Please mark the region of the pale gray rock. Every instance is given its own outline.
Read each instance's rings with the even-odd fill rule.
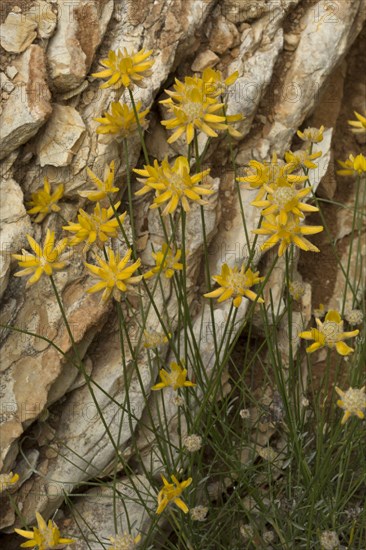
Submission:
[[[0,180],[0,194],[2,198],[0,206],[0,241],[1,245],[0,264],[0,297],[2,296],[6,288],[8,281],[10,269],[11,257],[11,253],[17,253],[19,249],[27,244],[26,234],[32,235],[32,230],[29,216],[27,214],[23,202],[23,194],[21,188],[14,179],[6,179],[2,176]]]
[[[50,115],[52,110],[50,101],[51,97],[46,78],[45,57],[42,49],[36,45],[32,45],[22,56],[18,66],[21,79],[9,99],[5,104],[0,119],[1,130],[0,139],[0,159],[4,158],[11,152],[34,136]]]
[[[156,493],[147,478],[140,474],[129,479],[125,477],[117,482],[116,489],[121,497],[116,500],[116,510],[114,511],[111,487],[103,485],[89,490],[83,496],[73,500],[75,514],[67,514],[65,521],[58,522],[60,526],[65,526],[64,531],[71,535],[79,536],[79,530],[75,521],[75,517],[83,517],[86,526],[91,524],[99,540],[91,534],[84,540],[80,539],[72,546],[76,550],[100,550],[102,543],[110,545],[110,537],[115,537],[114,513],[116,513],[118,520],[118,535],[125,533],[131,533],[135,537],[140,533],[147,532],[152,520],[146,511],[145,506],[154,512],[156,508]],[[138,492],[142,497],[142,501],[137,496]],[[126,515],[126,508],[128,512],[128,519]],[[131,531],[129,525],[133,526]]]
[[[4,354],[1,365],[2,381],[6,390],[9,415],[0,426],[0,433],[2,444],[0,460],[1,466],[7,467],[12,461],[17,448],[17,438],[24,429],[41,414],[53,399],[57,400],[74,382],[79,371],[73,364],[76,360],[73,354],[67,359],[51,345],[37,337],[37,334],[54,342],[65,353],[72,348],[66,329],[61,320],[61,314],[48,277],[42,277],[37,284],[24,291],[24,280],[18,279],[13,283],[18,289],[16,302],[13,306],[9,325],[28,330],[29,334],[23,334],[21,339],[15,331],[6,331],[2,349]],[[86,288],[92,285],[84,273],[81,259],[72,258],[69,268],[55,275],[55,281],[67,312],[75,340],[79,345],[79,352],[82,357],[85,349],[101,326],[108,307],[93,296],[86,294]],[[65,384],[56,391],[55,384],[65,370],[69,373],[65,378]],[[24,376],[24,367],[27,366],[27,375]]]
[[[11,80],[17,75],[18,71],[15,66],[9,65],[11,66],[7,66],[5,70],[6,74]]]
[[[192,71],[202,72],[205,69],[209,67],[213,67],[219,62],[219,58],[212,50],[206,50],[198,54],[191,67]]]
[[[4,23],[0,25],[1,46],[8,52],[15,53],[21,53],[26,50],[37,36],[36,27],[37,29],[37,23],[23,16],[23,14],[10,12],[7,17]]]
[[[80,85],[89,71],[95,52],[103,37],[112,14],[113,6],[113,0],[102,2],[95,0],[75,0],[65,3],[59,0],[58,5],[59,12],[57,29],[49,44],[47,54],[54,86],[60,91],[67,91]]]
[[[69,165],[78,151],[81,145],[83,136],[86,130],[85,125],[79,113],[75,108],[67,106],[55,104],[53,108],[52,114],[37,144],[37,150],[39,161],[41,166],[52,165],[57,167]]]
[[[15,86],[7,76],[5,73],[1,72],[0,75],[0,87],[4,92],[8,92],[9,93],[13,90]]]
[[[212,51],[216,53],[221,55],[229,49],[234,47],[240,44],[240,36],[238,31],[235,25],[229,21],[224,17],[225,16],[220,15],[213,21],[212,29],[210,33],[209,44]]]
[[[325,4],[322,0],[314,7],[308,9],[302,21],[303,29],[291,66],[283,80],[281,94],[282,101],[278,102],[275,109],[273,131],[269,131],[269,139],[276,141],[280,131],[290,139],[294,130],[299,127],[306,116],[312,111],[326,80],[347,51],[357,35],[357,29],[361,29],[365,16],[365,6],[363,0],[356,0],[346,4],[340,3],[335,14],[329,20],[329,13],[325,11]]]
[[[29,10],[25,11],[24,17],[28,20],[36,22],[37,28],[37,33],[39,37],[45,39],[49,39],[52,35],[56,27],[57,21],[57,16],[51,5],[47,1],[43,0],[36,0],[32,5]]]
[[[284,35],[284,49],[288,51],[294,51],[297,47],[299,43],[300,39],[300,35],[295,33],[288,33]]]

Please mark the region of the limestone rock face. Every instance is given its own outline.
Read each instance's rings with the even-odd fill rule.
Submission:
[[[85,132],[85,125],[80,115],[76,109],[70,106],[54,105],[53,112],[38,142],[37,149],[40,165],[67,166],[71,161],[79,150],[81,143],[81,139]]]
[[[37,26],[37,23],[29,19],[25,18],[22,14],[10,12],[5,21],[0,27],[1,45],[7,52],[16,53],[24,52],[37,36],[37,32],[35,30]]]
[[[123,472],[125,461],[135,459],[136,483],[144,487],[152,510],[156,504],[156,494],[144,474],[146,469],[158,478],[162,461],[150,429],[151,421],[166,414],[170,440],[177,440],[178,412],[169,389],[163,396],[150,391],[161,365],[149,366],[146,349],[139,354],[137,373],[128,343],[133,342],[142,322],[138,312],[123,305],[125,363],[121,359],[118,317],[116,307],[85,291],[94,283],[83,267],[84,260],[94,261],[93,256],[70,255],[68,268],[54,276],[77,347],[72,345],[48,277],[26,290],[24,280],[10,276],[17,268],[10,254],[27,247],[26,232],[42,242],[48,228],[61,235],[64,221],[54,212],[40,224],[31,223],[25,207],[31,193],[39,189],[46,175],[53,184],[65,183],[65,195],[60,204],[63,218],[74,221],[79,208],[90,208],[77,192],[91,187],[86,167],[102,178],[106,164],[115,159],[119,201],[126,188],[126,169],[120,146],[109,136],[97,135],[95,118],[105,112],[116,96],[113,89],[102,90],[90,73],[98,71],[109,49],[154,49],[155,65],[145,88],[135,88],[134,95],[145,109],[162,98],[162,87],[211,65],[226,76],[237,70],[239,77],[227,96],[228,114],[241,113],[245,118],[237,126],[244,136],[233,143],[236,165],[241,172],[252,157],[266,163],[275,151],[281,155],[290,147],[296,131],[302,124],[327,126],[322,145],[323,156],[311,185],[319,188],[319,196],[332,197],[337,187],[331,155],[341,101],[324,106],[329,84],[342,91],[348,56],[366,17],[365,0],[349,0],[331,21],[323,0],[312,4],[291,0],[278,2],[235,0],[172,0],[146,1],[80,0],[48,2],[37,0],[20,16],[23,23],[10,37],[9,27],[20,21],[18,13],[9,14],[0,30],[8,53],[14,53],[1,68],[0,156],[2,160],[0,189],[3,201],[1,212],[0,292],[3,298],[1,323],[13,328],[2,329],[1,397],[5,397],[0,416],[0,470],[21,472],[20,482],[11,498],[31,525],[38,510],[48,519],[63,503],[66,495],[78,487],[85,495],[73,502],[103,541],[113,532],[112,504],[105,491],[87,490],[86,482],[118,471],[118,489],[131,497],[131,482]],[[199,136],[199,151],[208,146],[207,161],[214,169],[209,181],[214,191],[204,212],[211,274],[218,274],[223,261],[242,263],[248,256],[248,244],[242,225],[241,199],[249,236],[258,223],[259,213],[251,204],[256,192],[235,184],[233,169],[226,152],[226,141],[220,137],[208,144],[206,135]],[[203,242],[200,209],[196,204],[187,215],[187,300],[193,314],[192,330],[209,375],[215,362],[212,321],[219,332],[229,313],[229,304],[215,305],[213,316],[202,294],[207,290],[203,270]],[[156,210],[149,209],[149,197],[132,198],[138,250],[145,268],[151,267],[151,252],[160,248],[165,239]],[[146,136],[150,157],[173,159],[187,151],[182,139],[169,146],[165,141],[170,135],[160,123],[167,115],[165,108],[152,110]],[[179,309],[169,281],[154,290],[157,308],[149,307],[145,320],[147,330],[160,331],[159,313],[169,319],[172,334],[177,332]],[[285,269],[280,262],[271,282],[276,312],[280,312]],[[140,529],[148,529],[151,523],[142,506],[131,498],[130,520]],[[20,523],[8,501],[2,501],[1,529],[8,533]],[[352,225],[345,209],[337,213],[337,240],[349,237]],[[130,166],[136,167],[141,153],[138,137],[128,141]],[[308,284],[303,316],[293,318],[297,324],[309,320],[312,291]],[[350,109],[361,110],[365,89],[361,82]],[[75,549],[100,548],[100,543],[79,540]],[[68,532],[77,531],[73,517],[63,517]],[[124,413],[123,405],[128,397],[133,407],[133,418]],[[286,327],[282,327],[283,360],[286,365]],[[342,294],[342,273],[337,274],[334,286]],[[129,241],[133,237],[128,215],[124,225]],[[235,322],[238,330],[247,308],[243,306]],[[167,364],[174,359],[163,346],[162,355]],[[182,347],[186,334],[174,334]],[[19,452],[23,436],[27,442],[26,451]],[[143,303],[151,303],[146,292],[141,290]],[[136,448],[143,454],[142,464],[136,460]],[[129,101],[128,92],[122,93],[121,101]],[[140,187],[133,179],[133,192]],[[360,263],[349,267],[357,272]],[[131,297],[134,306],[140,297]],[[256,263],[263,258],[258,251]],[[179,426],[184,436],[184,422]],[[312,124],[305,121],[313,115]]]
[[[44,49],[36,45],[32,45],[21,57],[17,65],[19,73],[16,86],[4,106],[0,119],[0,159],[4,158],[11,152],[34,136],[50,115],[52,111],[51,102],[51,95],[47,84]]]
[[[113,0],[75,0],[65,3],[60,0],[58,7],[59,12],[57,30],[50,43],[48,50],[48,55],[53,83],[56,88],[61,91],[66,91],[76,88],[84,80],[94,58],[94,54],[102,39],[113,10]]]
[[[10,254],[15,253],[21,248],[26,246],[27,242],[25,236],[27,234],[32,234],[31,223],[24,206],[24,197],[21,188],[14,179],[6,179],[2,176],[0,182],[0,194],[2,198],[0,208],[0,238],[1,244],[0,267],[0,296],[2,296],[7,286],[9,277],[10,267]]]

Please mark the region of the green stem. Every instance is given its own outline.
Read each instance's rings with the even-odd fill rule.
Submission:
[[[74,353],[79,364],[79,367],[83,375],[99,415],[110,440],[117,454],[118,453],[118,449],[114,441],[113,437],[105,420],[102,412],[100,408],[93,389],[90,381],[89,377],[86,372],[85,367],[82,361],[75,341],[69,324],[67,319],[63,305],[54,280],[51,274],[50,279],[60,311],[68,334],[71,342]]]
[[[204,208],[201,204],[200,208],[202,231],[204,247],[204,258],[206,279],[206,283],[209,293],[211,290],[211,280],[209,264],[207,236],[206,232],[204,212]],[[213,335],[216,360],[218,360],[218,346],[214,314],[212,301],[210,299],[210,310],[212,326],[212,331]],[[200,159],[199,154],[197,133],[195,129],[194,138],[194,144],[196,160],[196,168],[197,174],[200,170]]]
[[[144,137],[143,130],[141,126],[134,99],[132,91],[131,91],[129,87],[128,90],[132,105],[137,125],[138,131],[145,160],[147,166],[148,165],[150,164],[150,161],[145,142]]]
[[[126,138],[123,141],[124,161],[125,159],[126,172],[128,195],[129,209],[130,223],[132,231],[132,241],[133,239],[132,245],[135,258],[137,254],[136,249],[136,232],[134,220],[133,205],[132,199],[131,176],[129,160],[128,142]]]
[[[346,304],[347,298],[347,287],[349,286],[354,295],[354,290],[349,278],[352,256],[353,246],[355,235],[355,231],[357,218],[358,208],[360,189],[360,178],[361,177],[357,176],[356,183],[356,191],[355,202],[352,220],[351,236],[350,237],[351,240],[349,248],[348,255],[347,265],[345,277],[345,285],[344,289],[342,306],[341,315],[343,316]]]

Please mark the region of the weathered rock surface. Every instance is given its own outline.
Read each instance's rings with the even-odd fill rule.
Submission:
[[[82,138],[85,132],[85,125],[79,113],[75,108],[56,104],[53,107],[52,115],[48,121],[43,133],[38,141],[37,147],[37,151],[41,167],[46,165],[61,166],[65,166],[69,165],[81,146]]]
[[[133,526],[132,532],[134,537],[139,532],[148,530],[151,520],[146,512],[146,504],[152,508],[156,507],[156,493],[145,476],[139,475],[131,479],[123,478],[116,484],[116,489],[121,496],[116,505],[116,510],[113,509],[113,500],[109,489],[102,486],[88,491],[85,498],[76,499],[74,503],[76,513],[80,513],[87,524],[92,525],[99,540],[95,536],[87,537],[90,550],[99,550],[102,543],[108,543],[111,536],[115,536],[114,514],[116,514],[118,524],[119,534],[130,531],[129,525]],[[84,550],[86,542],[82,540],[78,540],[74,546],[75,550]],[[65,525],[67,530],[72,520],[69,515],[60,525]],[[136,490],[143,495],[144,502],[136,501]],[[79,532],[74,523],[70,533],[79,536]],[[125,505],[128,509],[128,521],[126,517]]]
[[[61,91],[66,91],[77,87],[84,79],[93,61],[95,52],[103,37],[113,10],[113,0],[106,0],[101,2],[96,0],[75,0],[65,3],[61,0],[58,3],[59,16],[56,33],[52,38],[47,52],[54,86]]]
[[[0,240],[1,244],[0,267],[0,297],[2,296],[7,286],[9,277],[11,253],[15,253],[27,244],[25,234],[32,234],[32,231],[30,219],[26,212],[24,205],[24,197],[21,189],[17,182],[12,179],[6,179],[2,176],[0,180],[0,193],[1,197],[0,212]]]
[[[224,54],[227,50],[236,46],[240,44],[240,36],[236,26],[219,13],[219,15],[213,21],[212,28],[210,32],[209,45],[213,52],[220,55]]]
[[[36,45],[32,45],[22,56],[17,66],[19,71],[18,81],[16,87],[12,92],[8,100],[5,104],[0,119],[0,159],[4,158],[11,152],[34,136],[50,115],[52,111],[51,102],[51,95],[47,84],[44,49]]]
[[[10,12],[5,21],[0,27],[1,45],[7,52],[16,53],[21,53],[26,50],[37,36],[36,27],[37,29],[37,23],[29,19],[25,18],[23,14]]]
[[[37,26],[37,33],[40,38],[47,39],[51,37],[56,27],[57,23],[57,15],[54,10],[51,4],[44,0],[36,0],[32,5],[29,10],[27,10],[24,16],[27,20],[30,20],[35,22]]]

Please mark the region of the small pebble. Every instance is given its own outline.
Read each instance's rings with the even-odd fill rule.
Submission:
[[[5,70],[7,76],[11,79],[12,79],[17,75],[18,71],[14,66],[7,66]]]

